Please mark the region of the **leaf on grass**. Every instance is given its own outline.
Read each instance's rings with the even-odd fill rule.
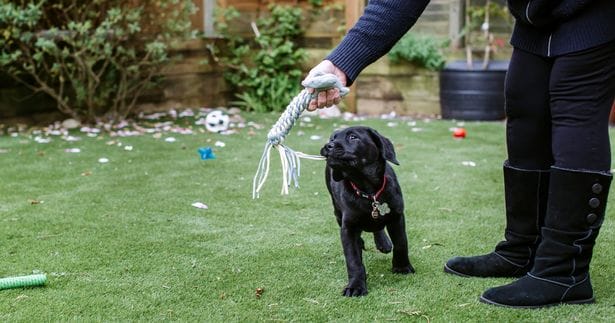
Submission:
[[[36,205],[44,203],[45,202],[41,200],[31,199],[29,201],[31,205]]]
[[[409,316],[419,316],[425,318],[428,323],[430,322],[430,318],[422,313],[421,311],[415,310],[399,310],[396,312],[400,313],[405,314]]]
[[[255,293],[256,298],[260,298],[264,292],[264,288],[256,288]]]
[[[317,300],[307,298],[303,298],[304,301],[317,305],[321,305],[320,304]]]
[[[433,243],[426,245],[421,248],[424,249],[428,249],[432,247],[433,246],[443,246],[443,244],[437,243]]]

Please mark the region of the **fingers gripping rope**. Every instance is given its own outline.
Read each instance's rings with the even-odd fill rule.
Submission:
[[[300,174],[300,158],[316,160],[324,160],[323,156],[310,155],[295,151],[283,144],[283,140],[288,134],[296,121],[309,104],[310,100],[316,96],[319,91],[335,88],[339,89],[341,96],[345,96],[350,90],[343,86],[337,77],[333,74],[318,74],[302,82],[302,85],[306,88],[293,98],[283,113],[268,133],[267,140],[256,174],[253,181],[253,198],[257,198],[268,176],[270,164],[270,157],[271,149],[274,148],[278,150],[282,166],[282,187],[281,194],[287,195],[291,180],[298,188],[298,178]],[[307,87],[316,89],[313,93],[309,93]]]

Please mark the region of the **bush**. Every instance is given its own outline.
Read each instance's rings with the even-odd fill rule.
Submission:
[[[0,70],[36,92],[44,92],[56,101],[58,110],[74,118],[89,121],[101,116],[111,120],[121,120],[129,115],[143,91],[152,86],[161,68],[169,62],[168,47],[175,37],[188,35],[190,27],[188,16],[196,10],[191,0],[142,0],[136,6],[134,1],[107,0],[81,1],[73,0],[47,1],[33,1],[29,0],[13,1],[0,0]]]
[[[302,33],[300,23],[302,12],[301,8],[286,6],[270,5],[268,16],[258,19],[255,24],[257,30],[254,37],[244,37],[229,28],[239,16],[239,12],[231,6],[222,12],[216,26],[218,31],[226,40],[226,48],[220,49],[210,48],[216,57],[219,63],[225,67],[224,77],[231,85],[239,101],[234,103],[248,111],[282,111],[300,90],[300,81],[302,76],[301,63],[307,56],[306,51],[296,46],[295,42]]]
[[[389,59],[393,62],[406,61],[428,69],[436,71],[442,69],[446,62],[446,58],[443,53],[443,48],[449,45],[447,40],[439,40],[429,36],[423,35],[418,35],[411,33],[407,33],[391,50],[388,54]]]

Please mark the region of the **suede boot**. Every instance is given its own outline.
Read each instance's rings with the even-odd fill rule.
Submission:
[[[444,267],[444,272],[466,277],[520,277],[524,275],[532,268],[534,255],[540,239],[540,229],[546,210],[549,181],[549,170],[525,170],[512,167],[506,161],[503,166],[506,210],[506,219],[505,240],[498,243],[493,252],[484,255],[469,257],[456,257],[449,260]]]
[[[589,267],[595,242],[605,216],[606,203],[612,177],[609,173],[588,172],[568,170],[553,167],[551,174],[547,213],[542,231],[542,241],[537,249],[533,268],[527,275],[508,285],[489,289],[480,298],[481,302],[503,306],[525,308],[543,307],[565,303],[570,304],[592,303],[594,299],[589,273]]]

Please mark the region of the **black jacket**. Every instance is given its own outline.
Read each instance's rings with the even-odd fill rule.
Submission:
[[[546,57],[558,56],[594,47],[615,40],[615,0],[508,0],[509,9],[516,19],[514,30],[510,42],[515,48]],[[370,0],[363,15],[342,41],[327,57],[348,76],[348,84],[352,84],[360,72],[368,65],[387,53],[391,48],[408,30],[423,12],[430,0]]]
[[[570,53],[590,48],[615,40],[615,0],[508,0],[509,10],[516,19],[516,23],[511,39],[511,44],[515,47],[541,56],[552,57]]]

